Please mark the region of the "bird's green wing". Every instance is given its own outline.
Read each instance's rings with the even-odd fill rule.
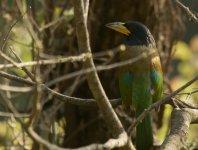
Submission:
[[[119,75],[119,85],[121,98],[124,105],[124,106],[128,107],[132,105],[132,98],[131,100],[132,96],[132,74],[130,72],[126,72]]]

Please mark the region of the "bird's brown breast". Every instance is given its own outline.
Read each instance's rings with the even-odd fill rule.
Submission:
[[[121,74],[129,71],[132,72],[139,73],[147,71],[149,71],[152,63],[152,59],[159,55],[158,54],[156,50],[156,49],[146,47],[142,46],[129,46],[131,47],[126,47],[126,50],[120,52],[120,60],[121,62],[129,60],[137,60],[132,63],[123,67],[120,67],[119,70],[119,74]],[[143,57],[140,57],[141,56]],[[138,58],[140,59],[137,59]]]

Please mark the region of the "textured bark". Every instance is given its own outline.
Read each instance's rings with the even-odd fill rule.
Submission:
[[[196,109],[191,109],[185,108],[187,109],[174,109],[172,113],[171,120],[171,127],[169,135],[167,136],[162,145],[160,149],[163,150],[179,150],[185,147],[186,146],[186,142],[189,134],[189,127],[191,122],[193,122],[197,121],[198,117],[198,110]]]

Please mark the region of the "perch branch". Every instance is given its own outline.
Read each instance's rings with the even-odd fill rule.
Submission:
[[[191,109],[187,108],[177,109],[177,108],[173,110],[171,117],[171,126],[169,135],[166,138],[162,144],[160,149],[163,150],[178,150],[182,149],[185,145],[189,132],[189,127],[191,122],[194,122],[198,120],[198,109]]]

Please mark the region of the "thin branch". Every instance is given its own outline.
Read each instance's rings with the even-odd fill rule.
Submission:
[[[31,138],[35,141],[42,144],[47,148],[50,150],[69,150],[67,149],[61,148],[53,144],[52,144],[45,140],[41,137],[35,132],[34,131],[31,127],[28,127],[20,117],[18,119],[17,115],[19,114],[17,110],[15,108],[12,103],[9,99],[4,99],[3,97],[4,102],[6,103],[9,110],[13,113],[13,117],[20,123],[22,127],[30,137]]]
[[[35,141],[41,144],[46,148],[50,150],[101,150],[112,149],[112,147],[114,147],[119,146],[124,144],[121,142],[117,143],[119,142],[115,139],[110,139],[104,144],[93,144],[86,146],[74,149],[67,148],[63,148],[51,143],[44,139],[33,130],[32,127],[27,126],[27,124],[25,124],[23,120],[19,117],[19,113],[18,112],[13,105],[8,99],[3,99],[7,105],[9,110],[10,110],[17,121],[19,121],[22,127],[31,138]],[[123,138],[123,139],[127,138],[127,134],[124,133],[119,135],[118,139]]]
[[[89,4],[89,0],[83,0],[84,2],[84,13],[85,17],[83,17],[87,19],[88,17]],[[87,23],[87,20],[86,21]]]
[[[197,24],[198,24],[198,19],[195,14],[192,13],[190,9],[183,4],[178,0],[175,0],[179,7],[181,8],[186,12],[190,19],[192,19],[193,22]]]
[[[56,64],[58,63],[73,62],[80,61],[84,61],[89,58],[91,57],[89,53],[84,53],[78,56],[72,56],[68,57],[58,58],[47,60],[32,61],[28,62],[17,63],[10,59],[10,58],[8,59],[6,55],[0,52],[0,56],[4,57],[7,61],[11,62],[11,64],[2,64],[0,65],[0,69],[11,68],[16,67],[21,68],[29,66],[42,65]]]
[[[179,150],[183,148],[185,146],[189,132],[189,129],[190,123],[195,121],[198,120],[198,110],[196,109],[182,108],[184,109],[174,109],[171,116],[171,126],[169,135],[167,136],[162,145],[160,149],[163,150]]]
[[[91,73],[95,71],[99,72],[100,71],[105,71],[121,67],[126,65],[131,64],[135,62],[139,61],[151,55],[156,51],[152,50],[148,51],[150,52],[144,52],[136,57],[125,61],[115,63],[107,65],[103,65],[97,66],[94,68],[88,67],[90,68],[84,68],[81,70],[70,73],[57,78],[47,83],[46,85],[49,86],[53,85],[59,82],[62,82],[63,80],[67,80],[77,76],[82,75],[89,73]]]
[[[42,27],[41,27],[37,29],[41,32],[48,28],[50,28],[50,27],[55,25],[65,19],[63,18],[66,16],[61,16],[61,17],[55,20],[54,20],[51,22]]]
[[[20,68],[30,77],[32,81],[35,81],[34,75],[24,66]],[[10,49],[12,53],[13,53],[16,58],[18,62],[22,63],[22,61],[20,57],[16,54],[14,50],[13,51],[11,47]]]
[[[198,93],[198,89],[196,89],[190,92],[185,92],[179,93],[176,95],[192,95],[196,93]]]
[[[117,146],[121,146],[120,147],[124,144],[120,142],[118,142],[118,140],[119,139],[127,138],[126,135],[127,134],[120,134],[118,138],[118,139],[110,139],[104,144],[93,144],[77,148],[72,149],[70,148],[62,148],[50,143],[41,137],[34,131],[30,128],[28,130],[29,135],[30,133],[31,135],[34,139],[45,147],[50,150],[108,150],[112,149]]]
[[[198,105],[193,104],[184,102],[185,101],[180,100],[176,98],[171,98],[171,100],[165,103],[168,104],[169,104],[175,108],[187,108],[194,109],[198,109]]]
[[[31,138],[35,141],[41,144],[46,148],[50,150],[103,150],[112,149],[114,147],[118,146],[122,146],[123,144],[120,140],[114,139],[110,139],[104,144],[93,144],[86,146],[72,149],[68,148],[63,148],[56,145],[52,144],[44,139],[35,132],[32,128],[27,126],[20,117],[18,119],[18,112],[13,105],[8,99],[3,99],[7,105],[9,110],[13,113],[13,118],[14,116],[16,120],[19,121],[22,127]],[[118,136],[118,139],[123,139],[127,138],[127,134],[123,133]]]
[[[6,60],[7,61],[11,63],[10,66],[11,64],[14,68],[15,67],[19,68],[18,64],[13,60],[11,59],[13,58],[11,58],[5,54],[1,51],[0,52],[0,56]],[[5,65],[4,63],[3,65]]]
[[[34,89],[31,87],[19,87],[15,86],[5,85],[0,84],[0,90],[4,91],[17,92],[22,93],[26,93],[31,91]]]
[[[97,105],[95,99],[84,99],[80,98],[72,97],[65,95],[64,95],[53,90],[44,85],[43,85],[49,93],[50,94],[54,95],[54,96],[60,100],[64,101],[63,102],[76,105],[90,107],[88,106],[95,107],[93,106],[97,107]],[[115,107],[121,104],[121,100],[119,99],[111,99],[110,102],[113,107]]]
[[[65,95],[64,95],[53,90],[48,87],[44,84],[41,84],[41,85],[43,88],[45,90],[50,94],[54,96],[59,100],[61,100],[66,103],[72,104],[74,105],[85,106],[89,107],[89,106],[93,107],[97,107],[97,105],[95,99],[87,99],[72,97]],[[0,76],[8,79],[28,85],[33,86],[35,85],[35,82],[27,80],[17,76],[6,73],[7,72],[0,71]],[[110,101],[112,106],[115,107],[121,104],[121,100],[119,99],[113,99],[111,100]]]
[[[42,98],[42,93],[41,82],[42,84],[41,77],[40,66],[38,65],[39,57],[40,54],[38,48],[37,50],[37,64],[35,68],[35,87],[33,104],[32,108],[31,115],[28,122],[29,127],[34,126],[32,127],[37,126],[41,112],[42,108],[41,100]],[[29,72],[26,68],[25,69]]]
[[[0,76],[8,79],[13,80],[17,82],[21,82],[20,83],[32,86],[34,85],[34,82],[23,78],[21,77],[10,74],[3,71],[0,71]]]
[[[74,97],[68,96],[57,92],[51,89],[44,84],[41,84],[41,85],[43,88],[45,90],[50,94],[54,96],[58,99],[63,101],[63,102],[75,105],[93,107],[97,107],[95,99],[86,99]],[[18,82],[28,85],[33,86],[35,85],[35,82],[31,81],[28,80],[11,74],[1,71],[0,72],[0,76]],[[169,98],[171,99],[161,104],[171,104],[173,107],[174,105],[172,101],[173,100],[174,100],[180,108],[189,108],[196,109],[197,107],[191,104],[188,104],[182,101],[175,99],[173,99]],[[117,99],[110,99],[110,102],[113,107],[115,107],[121,104],[121,99],[119,98]],[[187,87],[187,86],[183,86],[181,87],[177,90],[175,90],[179,92],[174,93],[173,97],[174,96],[177,95],[181,90],[178,90],[180,89],[184,90],[183,89]],[[160,106],[162,101],[157,101],[159,102],[154,103],[154,108],[153,107],[153,105],[151,110],[154,109],[156,107],[158,107],[159,106],[155,104],[160,102]],[[189,86],[191,84],[188,84],[189,82],[186,84]],[[195,81],[193,78],[193,82]],[[168,96],[172,94],[167,95]]]
[[[10,27],[10,28],[7,32],[3,40],[3,43],[1,47],[1,51],[5,49],[4,48],[8,39],[10,35],[10,33],[14,27],[19,21],[21,19],[22,19],[23,15],[22,17],[14,22]]]
[[[38,36],[37,33],[34,32],[33,26],[29,18],[29,17],[26,12],[27,12],[27,8],[25,4],[24,6],[21,0],[15,0],[15,1],[17,5],[17,7],[19,11],[23,17],[23,20],[24,24],[31,36],[34,40],[36,44],[39,49],[42,49],[42,45],[41,41],[40,41]]]
[[[20,118],[27,118],[31,115],[27,114],[21,114],[19,113],[15,114],[11,113],[7,112],[0,112],[0,116],[3,117],[13,117],[15,115],[15,117]]]

